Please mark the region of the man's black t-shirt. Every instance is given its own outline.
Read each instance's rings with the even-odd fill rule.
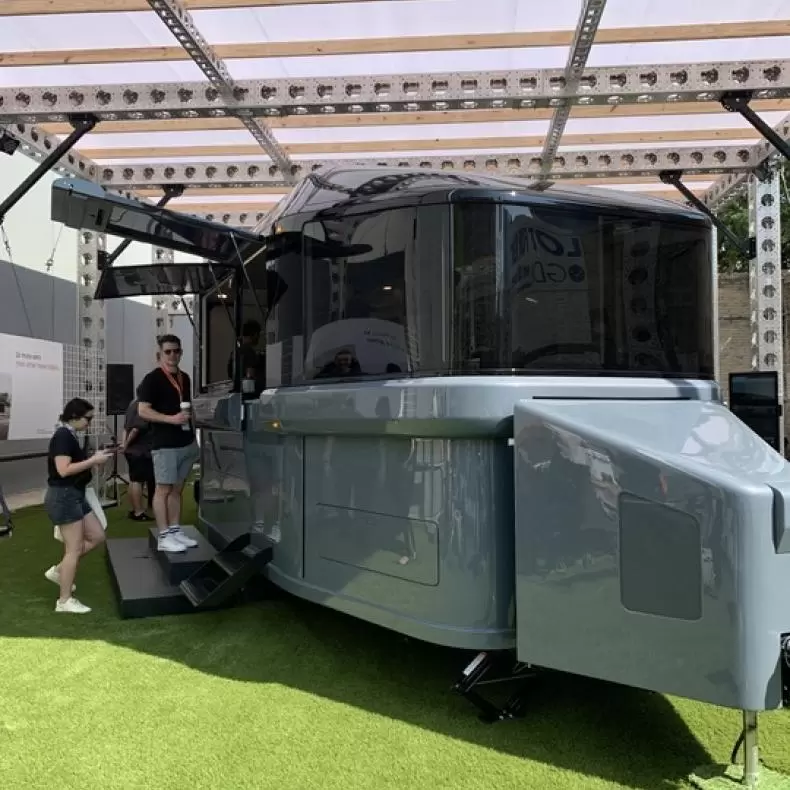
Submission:
[[[61,426],[56,430],[51,439],[49,445],[47,462],[48,468],[48,484],[52,487],[85,489],[92,479],[92,471],[89,469],[76,475],[61,477],[57,470],[54,459],[59,456],[70,457],[73,464],[86,460],[86,455],[74,432],[67,427]]]
[[[138,389],[138,401],[150,404],[153,410],[165,415],[174,415],[180,412],[181,401],[191,402],[191,379],[184,371],[173,377],[176,382],[180,381],[180,392],[161,368],[156,368],[145,376]],[[184,426],[150,422],[151,449],[179,448],[189,446],[194,440],[194,431],[190,425]]]

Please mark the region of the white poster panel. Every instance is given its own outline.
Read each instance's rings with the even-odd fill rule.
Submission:
[[[324,368],[332,363],[337,354],[344,352],[350,353],[355,365],[359,367],[359,375],[379,375],[388,372],[388,365],[392,372],[408,371],[408,362],[404,327],[386,320],[370,318],[340,320],[326,325],[313,332],[306,354],[305,374],[308,379],[318,376]]]
[[[0,334],[0,440],[27,440],[47,438],[51,436],[63,406],[63,346],[57,343],[19,336]]]

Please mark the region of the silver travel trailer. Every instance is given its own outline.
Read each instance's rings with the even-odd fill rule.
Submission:
[[[482,652],[465,674],[475,680],[489,656],[512,654],[524,665],[568,672],[754,712],[788,704],[790,608],[790,466],[722,405],[716,380],[715,260],[709,219],[677,203],[606,191],[553,186],[540,192],[523,180],[442,171],[340,167],[308,175],[253,233],[139,204],[82,181],[61,178],[53,187],[53,220],[196,254],[207,263],[105,268],[96,297],[196,293],[195,325],[200,341],[194,409],[201,430],[200,521],[217,547],[241,538],[269,550],[262,572],[270,582],[288,592],[421,640]],[[238,343],[244,323],[253,320],[263,327],[257,358]]]

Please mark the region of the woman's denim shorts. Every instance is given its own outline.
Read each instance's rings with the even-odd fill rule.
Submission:
[[[87,502],[84,489],[72,487],[56,487],[50,486],[47,490],[44,501],[45,511],[54,525],[65,525],[80,521],[91,512],[91,508]]]

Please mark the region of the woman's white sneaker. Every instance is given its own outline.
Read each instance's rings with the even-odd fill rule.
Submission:
[[[71,597],[62,603],[59,599],[56,603],[55,611],[59,613],[64,613],[85,614],[91,612],[91,608],[84,605],[74,597]]]
[[[60,573],[57,568],[57,566],[52,566],[44,574],[46,579],[57,585],[61,584],[60,583]],[[76,584],[73,584],[71,590],[73,593],[76,589]]]

